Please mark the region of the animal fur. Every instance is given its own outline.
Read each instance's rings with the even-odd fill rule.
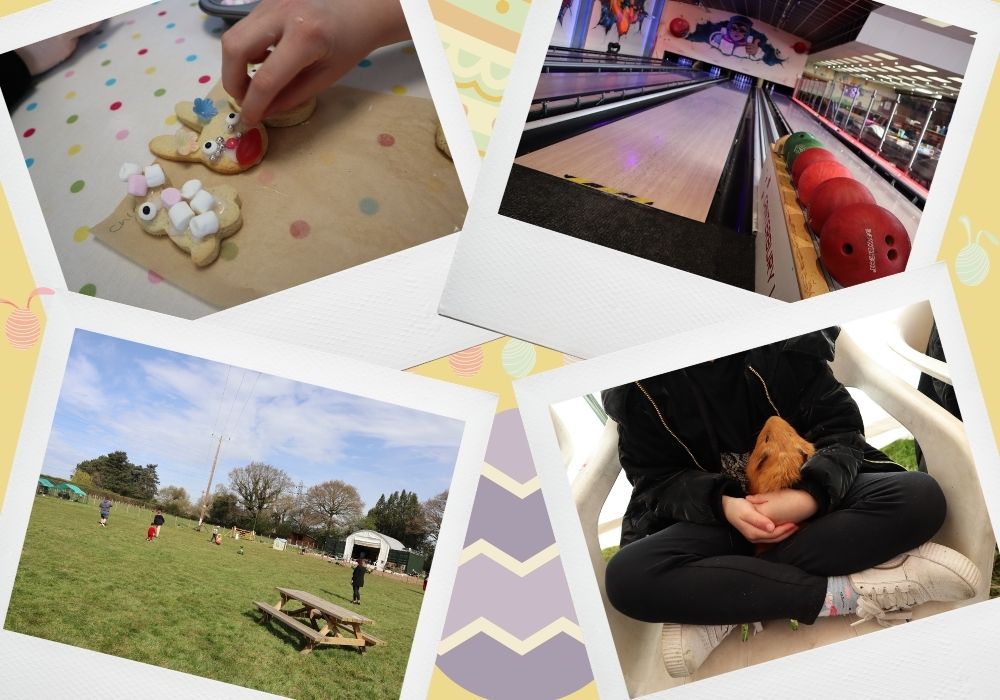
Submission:
[[[800,479],[801,468],[805,461],[815,453],[814,446],[802,438],[789,423],[777,416],[772,416],[767,420],[758,436],[755,446],[748,460],[746,471],[750,494],[766,493],[789,487]]]

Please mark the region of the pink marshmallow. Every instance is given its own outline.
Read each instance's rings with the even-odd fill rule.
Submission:
[[[161,193],[161,201],[168,209],[183,199],[181,193],[177,188],[165,188]]]
[[[128,193],[138,197],[144,197],[148,190],[148,185],[145,176],[137,173],[128,176]]]

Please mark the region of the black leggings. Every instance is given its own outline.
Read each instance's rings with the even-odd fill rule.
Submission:
[[[353,590],[353,601],[360,601],[360,586],[352,584]]]
[[[694,624],[732,624],[788,618],[812,624],[823,606],[829,576],[853,574],[884,562],[931,539],[943,523],[947,506],[941,489],[931,476],[921,472],[860,473],[837,509],[802,525],[798,532],[755,558],[753,546],[728,524],[709,525],[681,522],[626,546],[609,561],[606,576],[607,595],[612,605],[626,616],[648,622],[670,622]]]

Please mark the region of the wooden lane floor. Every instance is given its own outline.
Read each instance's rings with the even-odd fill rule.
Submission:
[[[877,204],[891,211],[901,222],[912,240],[917,230],[922,211],[890,184],[868,164],[844,145],[820,123],[785,96],[776,94],[771,97],[794,131],[807,131],[812,134],[822,143],[823,147],[835,154],[838,161],[850,170],[853,176],[870,190]]]
[[[608,124],[522,156],[514,162],[559,177],[571,175],[653,201],[653,207],[702,222],[706,219],[747,98],[747,91],[725,82]]]
[[[548,99],[595,90],[618,90],[665,84],[708,77],[706,72],[679,69],[640,73],[597,73],[583,72],[561,73],[542,73],[536,86],[535,99]]]

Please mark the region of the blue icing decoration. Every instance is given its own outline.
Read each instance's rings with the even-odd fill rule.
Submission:
[[[195,98],[193,105],[193,112],[203,121],[209,121],[218,114],[218,112],[213,102],[210,98]]]

